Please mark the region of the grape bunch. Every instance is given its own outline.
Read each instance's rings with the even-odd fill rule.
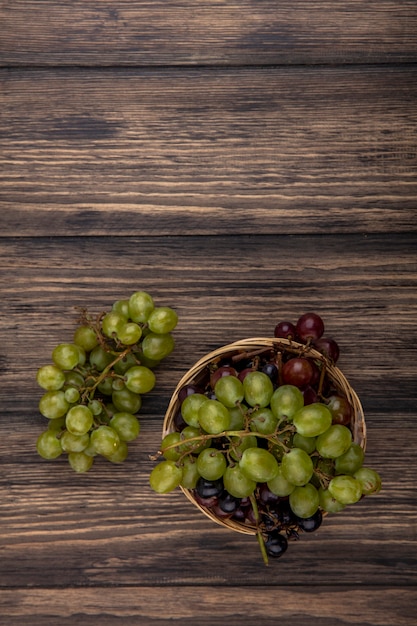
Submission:
[[[276,325],[275,336],[286,341],[271,341],[268,346],[226,353],[205,367],[194,380],[184,385],[178,392],[178,409],[173,417],[171,431],[163,437],[156,464],[150,475],[150,485],[156,493],[167,493],[179,486],[190,491],[195,501],[219,520],[229,520],[255,529],[265,563],[269,557],[280,557],[287,549],[289,540],[299,539],[301,532],[312,532],[321,526],[323,514],[339,512],[367,495],[378,493],[381,487],[381,479],[376,471],[364,465],[364,450],[353,438],[353,408],[343,391],[328,372],[339,356],[339,348],[333,339],[323,338],[324,326],[322,319],[316,313],[306,313],[293,325],[283,321]]]
[[[36,447],[38,454],[45,459],[54,459],[66,452],[72,470],[82,473],[90,470],[96,456],[102,456],[114,463],[122,463],[128,456],[128,443],[138,438],[140,425],[137,415],[142,405],[142,395],[151,391],[156,384],[155,367],[173,351],[175,343],[171,334],[178,322],[177,312],[169,307],[156,307],[151,295],[143,291],[132,293],[129,299],[115,301],[111,310],[93,317],[83,308],[71,343],[62,343],[56,346],[52,353],[52,363],[40,367],[35,379],[44,392],[39,402],[39,412],[49,420],[47,429],[38,437]]]

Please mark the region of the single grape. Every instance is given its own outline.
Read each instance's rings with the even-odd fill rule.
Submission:
[[[210,385],[213,390],[216,384],[219,379],[223,377],[232,376],[237,377],[238,373],[236,369],[229,365],[223,365],[213,370],[210,374]]]
[[[133,392],[127,388],[124,388],[120,390],[114,390],[112,394],[112,402],[116,408],[120,412],[126,412],[134,414],[138,413],[142,405],[142,399],[140,395]]]
[[[276,363],[267,363],[262,367],[261,371],[269,377],[271,381],[274,385],[277,384],[278,380],[278,367],[274,364]]]
[[[130,314],[129,311],[129,300],[125,299],[121,299],[114,302],[112,306],[112,310],[127,319],[129,319]]]
[[[175,310],[169,307],[158,307],[153,310],[149,316],[147,323],[150,330],[155,333],[160,334],[166,334],[172,332],[176,326],[178,322],[178,316]]]
[[[319,503],[322,510],[329,513],[336,513],[342,511],[345,507],[345,505],[337,501],[331,494],[329,490],[321,487],[318,489],[319,495]]]
[[[349,426],[351,422],[352,409],[348,401],[345,397],[335,394],[333,394],[327,398],[326,404],[332,415],[332,424],[340,424],[345,426]]]
[[[118,433],[112,428],[106,425],[102,425],[91,432],[90,438],[91,444],[97,453],[106,457],[110,457],[117,449],[120,444],[120,439]]]
[[[321,337],[313,343],[314,348],[322,354],[330,359],[335,364],[338,360],[340,355],[340,351],[339,347],[337,343],[334,339],[330,338]]]
[[[273,394],[270,401],[270,406],[274,415],[279,421],[286,420],[291,420],[297,411],[304,406],[304,400],[303,395],[299,388],[294,385],[285,384],[278,387]]]
[[[225,456],[221,451],[215,448],[205,448],[199,455],[197,459],[197,468],[198,472],[204,479],[212,481],[221,478],[226,470],[227,464]]]
[[[184,420],[189,426],[199,427],[199,410],[202,405],[209,400],[204,394],[197,392],[185,397],[181,405],[181,413]]]
[[[131,391],[137,394],[144,394],[150,392],[154,387],[156,383],[156,376],[152,370],[142,365],[135,365],[127,370],[124,376],[126,387]]]
[[[231,418],[230,429],[231,430],[239,431],[244,429],[245,421],[245,414],[248,409],[245,405],[239,404],[239,406],[236,406],[229,409],[229,413]]]
[[[252,431],[257,432],[263,434],[270,434],[274,433],[276,429],[278,424],[278,420],[274,415],[271,409],[267,407],[263,407],[255,410],[250,415],[249,427]]]
[[[113,392],[113,379],[111,376],[107,376],[109,377],[104,378],[99,384],[97,388],[100,393],[105,395],[107,396],[111,396]]]
[[[92,399],[94,400],[89,401],[87,406],[94,416],[99,416],[102,414],[103,410],[103,406],[102,402],[96,399]]]
[[[306,437],[315,437],[320,435],[326,431],[332,424],[332,416],[327,406],[321,403],[314,403],[303,407],[296,412],[293,418],[293,423],[298,433]]]
[[[55,419],[64,416],[67,412],[70,406],[65,397],[65,393],[61,390],[55,391],[47,391],[41,398],[39,402],[39,412],[45,417],[49,419]]]
[[[243,379],[244,396],[245,402],[251,406],[265,407],[269,405],[272,396],[274,391],[273,385],[269,377],[265,373],[258,371],[252,371]]]
[[[82,374],[76,371],[69,371],[65,373],[65,382],[64,389],[70,387],[75,387],[80,389],[84,387],[85,383],[84,378]]]
[[[356,503],[362,498],[362,486],[360,481],[350,475],[339,475],[332,478],[329,484],[328,489],[332,497],[342,504],[347,505]]]
[[[104,316],[101,323],[102,332],[106,337],[111,338],[116,337],[120,328],[127,322],[126,318],[118,313],[111,311]]]
[[[282,466],[279,464],[277,475],[267,482],[268,489],[277,496],[281,497],[285,497],[290,495],[295,488],[295,485],[289,482],[285,477],[282,470]]]
[[[84,452],[70,452],[68,455],[68,460],[71,467],[75,472],[80,473],[84,473],[88,471],[92,467],[94,460],[94,458],[85,454]]]
[[[187,397],[196,393],[201,393],[199,394],[203,395],[204,391],[199,385],[193,384],[192,383],[186,385],[179,390],[178,395],[178,399],[181,404],[185,399]]]
[[[290,340],[294,340],[296,337],[296,330],[295,325],[290,322],[285,321],[281,321],[275,326],[274,333],[275,338],[284,338]]]
[[[84,325],[80,325],[75,331],[73,339],[75,345],[82,347],[86,352],[89,352],[98,345],[98,341],[96,333],[91,327]]]
[[[316,437],[305,437],[299,434],[300,433],[295,433],[292,439],[292,444],[294,447],[302,449],[310,455],[315,451],[316,447]]]
[[[216,400],[208,400],[201,405],[198,414],[198,418],[200,426],[206,433],[213,434],[218,434],[229,429],[231,420],[229,411],[222,403]],[[190,396],[191,399],[194,396]]]
[[[102,371],[112,363],[114,359],[114,356],[108,352],[100,345],[98,345],[91,351],[89,357],[90,365],[94,368],[100,372]]]
[[[370,468],[366,467],[362,467],[354,473],[354,478],[360,482],[362,490],[362,494],[366,496],[373,494],[377,494],[381,489],[382,483],[380,475],[374,470]]]
[[[79,363],[80,354],[78,346],[74,344],[62,343],[55,347],[52,353],[52,359],[56,366],[62,370],[71,370],[75,368]]]
[[[281,466],[283,475],[288,482],[297,486],[302,486],[309,482],[313,474],[314,468],[312,459],[305,451],[299,448],[293,448],[283,456]]]
[[[106,459],[111,462],[115,464],[122,463],[127,459],[128,455],[128,447],[126,442],[124,441],[120,441],[120,443],[115,452],[108,456],[106,456]]]
[[[276,530],[268,533],[267,538],[265,542],[266,551],[268,555],[274,558],[279,558],[284,554],[288,547],[288,542],[285,536]]]
[[[201,498],[205,499],[215,497],[217,498],[224,490],[223,480],[219,479],[214,481],[209,481],[201,477],[197,482],[196,487],[196,492]]]
[[[79,404],[70,408],[66,416],[66,427],[69,432],[74,435],[79,436],[83,435],[89,432],[93,424],[94,418],[93,414],[87,406]]]
[[[49,460],[55,459],[61,455],[63,450],[60,441],[56,436],[56,433],[48,429],[39,435],[36,444],[36,448],[39,455],[43,458]]]
[[[227,376],[219,378],[214,387],[214,392],[218,400],[226,407],[231,408],[244,399],[244,389],[243,384],[236,376]]]
[[[187,426],[180,432],[180,438],[183,442],[178,448],[181,453],[191,452],[195,454],[199,454],[203,450],[211,446],[212,440],[210,439],[201,440],[201,432],[200,428],[195,427],[191,426]]]
[[[65,399],[71,404],[77,403],[80,397],[80,393],[78,389],[74,387],[69,387],[64,390]]]
[[[181,440],[181,436],[180,433],[175,431],[164,436],[162,440],[161,447],[160,449],[165,459],[170,460],[176,461],[180,458],[181,454],[179,446],[171,447],[175,444],[179,444]]]
[[[312,380],[314,373],[313,367],[308,359],[304,357],[293,357],[284,364],[282,368],[282,377],[284,384],[293,385],[300,388],[306,387]]]
[[[142,345],[143,355],[147,358],[151,359],[155,361],[159,361],[167,357],[173,350],[175,346],[174,340],[171,334],[163,334],[149,333],[143,338]]]
[[[322,524],[323,516],[321,510],[317,509],[315,513],[311,516],[302,518],[303,517],[297,517],[296,522],[300,528],[305,532],[313,532],[317,530]]]
[[[135,415],[127,412],[116,412],[111,418],[109,424],[117,433],[121,441],[127,442],[134,441],[139,436],[140,430],[140,424]]]
[[[85,450],[88,446],[90,442],[90,437],[88,432],[82,435],[75,435],[67,430],[65,430],[62,435],[60,440],[62,449],[63,451],[68,453],[73,452],[81,452]]]
[[[299,518],[310,518],[316,513],[319,507],[319,497],[318,490],[310,482],[303,486],[297,486],[289,496],[289,502],[292,512]]]
[[[323,334],[324,330],[324,324],[322,318],[318,315],[312,312],[308,312],[310,313],[306,313],[299,318],[296,324],[296,333],[301,342],[306,343],[318,340]]]
[[[228,466],[223,476],[224,487],[229,494],[237,498],[241,498],[252,495],[256,487],[256,481],[249,478],[243,473],[239,465]]]
[[[255,447],[245,449],[239,462],[239,466],[243,474],[250,479],[257,482],[265,482],[269,481],[277,475],[278,471],[278,463],[275,457],[266,449]]]
[[[316,438],[316,449],[323,458],[328,458],[335,459],[345,453],[351,445],[352,441],[352,433],[347,427],[339,424],[333,424],[323,433]]]
[[[200,477],[198,470],[196,461],[194,457],[190,456],[183,459],[182,466],[183,474],[182,479],[180,484],[183,488],[191,490],[195,488]]]
[[[231,445],[229,451],[230,456],[233,460],[238,461],[240,460],[244,451],[245,450],[251,447],[258,447],[258,441],[256,435],[249,435],[244,437],[235,436],[231,437]]]
[[[142,335],[142,329],[137,323],[133,322],[126,322],[118,327],[116,334],[117,338],[122,344],[130,346],[136,344],[140,339]]]
[[[365,455],[363,448],[358,444],[353,441],[351,445],[348,449],[344,454],[335,459],[335,468],[336,474],[348,474],[352,475],[358,470],[362,467]]]
[[[37,384],[42,388],[48,391],[52,391],[59,390],[64,386],[66,380],[64,372],[60,368],[55,365],[47,365],[38,369],[36,377]]]
[[[128,309],[129,311],[129,317],[133,322],[140,323],[146,323],[151,313],[154,309],[154,302],[152,297],[147,292],[139,291],[132,294],[129,299]]]
[[[218,498],[218,506],[224,513],[229,515],[234,514],[238,507],[240,506],[241,498],[237,498],[231,495],[225,490]]]
[[[165,460],[154,467],[149,478],[151,488],[157,493],[167,493],[173,490],[180,485],[183,475],[183,470],[181,467],[177,466],[175,462],[171,460]]]

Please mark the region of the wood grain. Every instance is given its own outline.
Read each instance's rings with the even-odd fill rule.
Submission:
[[[413,231],[417,224],[417,128],[415,67],[368,67],[356,68],[304,68],[187,70],[25,71],[3,72],[1,151],[3,166],[0,235],[30,235],[35,227],[38,235],[150,235],[243,233],[276,234]]]
[[[0,9],[2,31],[1,61],[3,65],[112,65],[125,66],[192,65],[323,64],[417,62],[417,10],[414,0],[404,0],[400,3],[392,0],[346,1],[337,3],[329,1],[284,0],[278,4],[264,0],[243,0],[237,3],[223,0],[210,0],[202,2],[168,0],[148,2],[143,1],[79,0],[68,3],[54,0],[26,2],[3,2]]]

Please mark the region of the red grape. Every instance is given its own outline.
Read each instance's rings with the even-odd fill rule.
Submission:
[[[294,325],[290,322],[282,321],[275,326],[274,335],[277,338],[283,338],[291,340],[294,340],[296,336],[296,329]]]
[[[284,383],[294,385],[300,388],[306,387],[310,382],[314,373],[313,367],[308,359],[301,357],[294,357],[287,361],[283,366],[282,371],[282,375]]]
[[[306,343],[309,341],[315,341],[319,339],[323,334],[324,330],[324,324],[322,318],[318,315],[312,312],[306,313],[299,318],[296,325],[296,332],[297,336],[302,342]]]

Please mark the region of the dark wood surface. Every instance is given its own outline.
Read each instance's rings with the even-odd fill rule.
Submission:
[[[0,286],[1,377],[0,454],[0,624],[9,626],[201,624],[319,626],[410,626],[415,623],[417,568],[416,498],[417,220],[417,6],[415,2],[200,2],[3,2],[0,7],[0,113]],[[225,530],[209,521],[178,492],[158,497],[147,485],[166,407],[178,379],[205,353],[228,342],[250,336],[270,336],[277,320],[296,317],[308,310],[319,311],[341,347],[340,366],[362,399],[367,425],[367,462],[382,474],[383,491],[326,519],[320,531],[291,544],[286,556],[265,568],[255,539]],[[72,339],[77,305],[98,313],[138,289],[150,291],[158,302],[177,308],[176,350],[157,371],[157,384],[140,411],[141,433],[123,466],[97,463],[87,475],[74,474],[63,458],[47,463],[36,454],[35,441],[45,424],[37,409],[40,392],[34,377],[57,343]]]

